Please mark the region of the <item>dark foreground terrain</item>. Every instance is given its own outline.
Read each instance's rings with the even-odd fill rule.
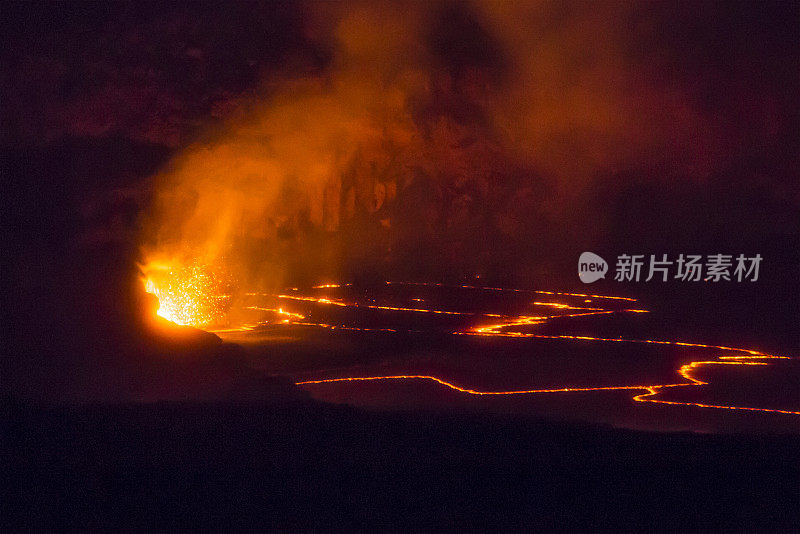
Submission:
[[[2,445],[7,480],[2,485],[2,531],[225,531],[248,530],[307,531],[589,531],[796,531],[800,525],[800,437],[648,433],[597,426],[461,414],[373,413],[302,400],[294,402],[261,404],[165,404],[36,409],[6,402],[3,412]]]

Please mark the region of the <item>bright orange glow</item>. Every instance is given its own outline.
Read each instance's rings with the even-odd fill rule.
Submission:
[[[594,310],[603,310],[603,308],[583,307],[573,306],[565,304],[558,303],[552,302],[543,302],[535,301],[531,304],[541,306],[547,306],[562,309],[571,309]]]
[[[255,306],[249,306],[244,309],[247,309],[261,311],[272,312],[290,319],[304,320],[305,316],[301,314],[285,311],[281,308],[267,308]]]
[[[200,327],[209,325],[224,318],[232,296],[226,293],[225,282],[213,268],[199,262],[192,262],[185,266],[173,267],[151,264],[143,268],[145,279],[145,290],[158,298],[159,304],[158,315],[176,324]]]
[[[487,291],[532,293],[552,295],[569,296],[589,298],[612,299],[617,300],[636,301],[635,298],[615,296],[595,295],[589,294],[571,293],[555,292],[539,290],[534,290],[511,288],[490,287],[466,285],[454,286],[449,286],[445,284],[439,283],[411,282],[396,282],[386,281],[386,285],[404,285],[419,286],[442,287],[454,287]]]
[[[597,295],[588,294],[570,293],[565,293],[545,291],[536,290],[531,292],[541,294],[556,295],[567,296],[584,297],[606,299],[622,300],[631,301],[636,301],[635,298],[615,296]]]
[[[667,401],[649,398],[656,395],[664,388],[700,386],[708,384],[696,379],[689,374],[688,370],[701,365],[719,364],[723,363],[743,365],[769,365],[765,363],[743,362],[726,362],[704,361],[702,362],[693,362],[681,368],[680,374],[691,382],[680,384],[668,384],[648,386],[641,385],[625,386],[607,386],[579,388],[534,389],[530,390],[490,391],[479,391],[459,386],[436,377],[428,375],[394,375],[386,376],[352,377],[304,381],[295,383],[299,385],[308,385],[355,381],[395,380],[414,379],[431,380],[449,388],[464,393],[474,395],[511,395],[602,391],[614,390],[643,390],[647,392],[633,397],[634,402],[650,402],[671,405],[677,405],[734,410],[757,411],[796,415],[800,415],[800,411],[794,411],[764,408],[718,405],[688,402]]]
[[[297,296],[283,295],[277,295],[278,298],[302,301],[308,301],[323,304],[334,305],[344,307],[356,307],[394,311],[400,311],[426,313],[454,315],[472,315],[471,313],[452,311],[412,308],[373,305],[354,303],[350,304],[340,301],[335,301],[325,298]]]
[[[457,391],[474,395],[509,395],[539,393],[554,393],[588,391],[617,390],[626,390],[631,389],[635,390],[646,389],[642,386],[621,386],[578,388],[541,389],[525,390],[495,391],[480,391],[459,386],[434,376],[426,375],[392,375],[388,376],[352,377],[304,381],[295,383],[299,385],[320,384],[340,382],[357,381],[389,380],[416,379],[430,380]]]
[[[433,381],[451,389],[464,393],[474,395],[512,395],[558,393],[622,390],[642,390],[646,392],[635,396],[633,400],[639,402],[650,402],[671,405],[678,405],[733,410],[757,411],[796,415],[800,415],[800,411],[783,410],[766,408],[716,405],[688,402],[668,401],[650,398],[659,394],[662,389],[668,388],[701,386],[709,384],[690,375],[692,370],[702,365],[770,365],[763,362],[753,362],[731,361],[726,362],[714,361],[696,361],[681,367],[678,372],[688,383],[648,385],[598,386],[599,387],[538,389],[522,390],[490,391],[480,391],[460,386],[434,376],[426,375],[399,375],[337,378],[296,382],[297,385],[309,385],[345,382],[416,379]],[[759,356],[759,358],[774,358],[771,356]]]

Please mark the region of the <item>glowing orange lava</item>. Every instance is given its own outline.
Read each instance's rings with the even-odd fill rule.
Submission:
[[[676,371],[685,382],[658,384],[645,384],[496,391],[481,391],[452,383],[436,376],[411,374],[380,376],[359,376],[297,381],[298,386],[350,382],[401,380],[429,380],[456,391],[472,395],[520,395],[623,390],[641,391],[631,399],[637,402],[800,415],[800,411],[753,407],[670,401],[657,398],[660,393],[671,388],[700,387],[709,384],[693,376],[692,372],[701,366],[721,365],[764,366],[770,364],[766,360],[792,360],[787,356],[777,356],[750,349],[671,340],[610,338],[573,335],[551,335],[520,331],[519,329],[543,324],[553,320],[594,315],[624,313],[647,313],[648,310],[631,308],[609,309],[595,305],[582,306],[561,302],[533,300],[531,304],[565,313],[550,315],[506,315],[494,313],[471,312],[350,302],[322,296],[246,293],[244,295],[348,308],[361,308],[429,314],[468,316],[487,319],[486,323],[463,330],[452,331],[453,335],[524,338],[615,343],[640,343],[709,349],[736,353],[732,355],[718,355],[715,360],[692,361]],[[230,295],[220,294],[220,281],[201,265],[195,264],[180,270],[162,270],[146,280],[147,290],[158,296],[161,304],[158,314],[179,324],[205,325],[214,322],[224,311],[224,303]],[[245,309],[274,313],[279,319],[276,324],[304,326],[334,330],[393,333],[399,331],[392,328],[375,328],[328,324],[309,321],[307,315],[274,307],[246,306]],[[586,305],[607,300],[635,302],[635,298],[615,296],[461,285],[452,287],[485,291],[501,291],[581,298]],[[214,330],[219,333],[247,331],[275,321],[265,321],[227,330]],[[350,285],[330,283],[316,286],[312,289],[338,289]],[[440,284],[385,282],[386,284],[446,287]],[[415,302],[425,302],[420,298],[410,298]]]
[[[159,306],[156,314],[179,325],[202,327],[220,321],[225,315],[230,304],[231,295],[227,293],[226,282],[218,270],[199,262],[192,262],[185,266],[175,267],[153,264],[143,267],[145,290],[158,298]]]
[[[769,412],[796,415],[800,415],[800,411],[794,411],[764,408],[705,404],[701,403],[670,401],[649,398],[659,394],[662,389],[682,387],[702,386],[708,383],[695,378],[689,373],[693,369],[702,365],[726,364],[731,365],[769,365],[763,362],[754,362],[732,361],[725,362],[715,361],[695,361],[680,368],[679,374],[690,382],[685,383],[645,385],[602,386],[579,388],[563,388],[520,390],[494,391],[480,391],[460,386],[434,376],[426,375],[401,375],[353,377],[313,380],[296,382],[297,385],[308,385],[344,382],[420,379],[433,381],[454,390],[471,395],[514,395],[556,393],[625,390],[643,390],[646,392],[633,397],[633,401],[722,409]],[[760,356],[760,358],[787,358],[778,356]],[[625,341],[641,341],[639,340],[621,340]]]
[[[692,372],[699,367],[710,365],[730,365],[763,366],[770,364],[762,360],[792,360],[790,357],[767,354],[756,350],[717,345],[665,340],[609,338],[568,335],[548,335],[513,331],[509,328],[541,324],[552,319],[600,314],[627,313],[647,313],[642,309],[607,310],[603,308],[575,306],[563,303],[534,301],[535,305],[555,308],[561,310],[579,310],[578,313],[542,316],[505,316],[497,314],[474,314],[489,317],[500,317],[503,321],[475,327],[465,331],[454,331],[453,335],[496,336],[602,342],[629,343],[642,343],[700,348],[739,353],[735,355],[719,355],[716,360],[693,361],[678,369],[678,373],[686,382],[662,384],[652,384],[586,387],[496,391],[481,391],[458,385],[435,376],[421,375],[361,376],[298,381],[296,385],[311,385],[347,382],[398,380],[428,380],[462,393],[473,395],[520,395],[621,390],[634,390],[643,392],[631,398],[637,402],[643,402],[717,409],[750,411],[800,415],[800,411],[767,408],[710,404],[690,402],[669,401],[656,398],[663,390],[671,388],[700,387],[709,384],[693,376]],[[350,304],[325,298],[280,295],[279,298],[308,301],[325,304],[427,313],[466,314],[462,312],[357,304]],[[584,294],[468,286],[459,286],[464,288],[495,291],[509,291],[577,297],[583,297],[585,304],[593,299],[610,299],[636,302],[634,298]],[[392,329],[370,329],[307,323],[296,323],[335,329],[395,331]],[[443,284],[430,284],[414,283],[408,285],[426,285],[443,286]],[[317,288],[339,287],[334,285],[325,285]]]

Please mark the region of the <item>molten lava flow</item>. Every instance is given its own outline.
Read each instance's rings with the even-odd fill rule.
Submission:
[[[145,276],[145,290],[156,296],[159,302],[158,315],[176,324],[203,327],[221,321],[229,308],[231,299],[229,284],[217,269],[199,262],[192,262],[185,266],[179,267],[166,267],[152,263],[143,269]]]
[[[775,413],[793,415],[800,415],[800,411],[783,410],[769,408],[716,405],[701,403],[672,401],[650,398],[659,394],[663,389],[672,388],[703,386],[709,384],[692,376],[691,371],[700,366],[709,365],[770,365],[764,362],[738,361],[695,361],[680,368],[678,373],[689,382],[671,384],[582,387],[572,387],[545,389],[489,391],[480,391],[460,386],[434,376],[426,375],[400,375],[352,377],[299,381],[296,385],[311,385],[347,382],[401,380],[415,379],[432,381],[459,392],[473,395],[488,396],[558,393],[633,390],[644,390],[644,393],[635,396],[631,399],[638,402],[649,402],[670,405],[677,405],[719,409]],[[673,343],[664,341],[632,340],[618,340],[582,337],[560,336],[542,336],[546,337],[565,337],[570,338],[609,341]],[[721,357],[719,358],[788,359],[792,358],[780,356],[762,355],[760,356],[747,356]],[[728,347],[718,347],[728,349]]]
[[[452,315],[472,315],[471,313],[428,309],[399,307],[375,305],[371,304],[347,303],[340,301],[335,301],[325,298],[299,296],[281,295],[277,295],[278,298],[302,301],[307,301],[322,304],[333,305],[343,307],[359,307],[371,309],[425,313]],[[328,286],[316,286],[316,288],[325,287],[339,287],[330,285]]]
[[[800,411],[794,411],[775,409],[721,405],[715,405],[700,403],[671,401],[649,398],[659,394],[662,389],[676,387],[701,386],[709,384],[694,377],[691,373],[697,367],[705,365],[733,365],[764,366],[769,364],[765,362],[753,361],[741,361],[745,359],[791,359],[787,357],[766,355],[756,356],[719,356],[719,360],[736,360],[734,361],[695,361],[681,367],[677,372],[690,383],[676,384],[670,384],[649,386],[644,388],[647,392],[633,397],[633,400],[640,402],[649,402],[670,405],[679,405],[732,410],[755,411],[760,411],[796,415],[800,415]]]
[[[296,385],[312,385],[349,382],[402,380],[428,380],[462,393],[473,395],[513,395],[628,390],[636,390],[644,392],[633,397],[633,401],[729,410],[763,412],[794,415],[800,415],[800,411],[662,400],[655,397],[669,388],[702,387],[709,384],[694,377],[692,372],[700,366],[719,365],[764,366],[770,364],[766,360],[792,360],[790,357],[773,355],[754,350],[717,345],[667,340],[609,338],[568,335],[548,335],[513,331],[508,329],[543,324],[552,319],[601,314],[628,313],[648,313],[642,309],[627,309],[609,310],[604,308],[576,306],[564,303],[534,301],[534,305],[562,310],[576,310],[577,313],[539,316],[525,315],[513,316],[485,313],[471,314],[485,317],[500,318],[501,322],[477,326],[464,331],[453,331],[454,335],[514,337],[580,341],[626,343],[641,343],[699,348],[738,353],[734,355],[719,355],[716,360],[693,361],[681,367],[677,373],[687,382],[660,384],[629,385],[493,391],[480,391],[458,385],[435,376],[410,374],[406,375],[362,376],[298,381]],[[357,307],[427,313],[465,314],[461,312],[412,308],[370,305],[331,300],[323,297],[312,297],[279,295],[278,298],[297,300],[347,307]],[[595,299],[610,299],[636,302],[634,298],[584,294],[468,286],[457,286],[462,288],[492,291],[509,291],[584,298],[585,304]],[[392,329],[373,329],[310,323],[294,323],[333,329],[396,331]],[[404,285],[427,285],[440,287],[444,284],[400,283]],[[339,287],[332,283],[316,289]],[[422,299],[410,299],[418,302]]]
[[[553,315],[507,315],[495,313],[470,312],[401,306],[392,306],[361,302],[353,302],[321,296],[245,293],[248,297],[265,297],[282,301],[306,302],[326,306],[474,317],[486,319],[484,323],[462,330],[452,331],[452,335],[503,337],[610,343],[640,343],[711,349],[734,354],[717,356],[714,360],[692,361],[677,370],[684,382],[660,384],[608,385],[519,390],[481,391],[458,385],[435,376],[417,374],[328,378],[298,381],[296,385],[313,385],[346,382],[401,380],[428,380],[462,393],[474,395],[513,395],[628,390],[641,391],[631,399],[640,402],[734,410],[756,411],[800,415],[800,411],[661,400],[656,396],[671,388],[700,387],[709,384],[694,377],[692,373],[697,367],[716,365],[761,366],[770,365],[767,360],[792,360],[790,357],[767,354],[756,350],[671,340],[610,338],[573,335],[552,335],[518,331],[555,320],[592,315],[624,313],[648,313],[645,309],[624,308],[610,309],[596,305],[583,306],[562,302],[531,300],[532,305],[564,312]],[[178,324],[201,326],[219,323],[230,305],[231,296],[221,276],[207,265],[195,262],[181,268],[145,268],[147,290],[159,298],[159,315]],[[270,313],[278,319],[245,325],[234,329],[214,330],[218,333],[248,331],[263,325],[293,325],[336,330],[395,333],[398,329],[308,322],[309,315],[274,307],[250,305],[244,309]],[[509,291],[531,294],[581,298],[585,304],[608,300],[636,302],[634,298],[599,295],[469,286],[454,287],[484,291]],[[317,290],[336,289],[348,286],[331,283],[312,287]],[[418,285],[443,287],[443,284],[403,283],[385,282],[389,284]],[[420,298],[410,298],[415,302],[425,302]]]

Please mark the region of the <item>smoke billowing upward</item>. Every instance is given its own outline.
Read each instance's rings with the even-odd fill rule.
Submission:
[[[705,50],[677,50],[687,21],[710,14],[670,12],[667,7],[607,3],[592,9],[572,3],[445,2],[431,3],[302,4],[303,35],[325,59],[321,65],[295,60],[278,69],[265,70],[257,87],[230,103],[228,117],[177,154],[158,177],[154,206],[147,217],[143,239],[146,260],[184,261],[188,258],[232,262],[248,283],[280,284],[290,280],[395,274],[428,277],[488,275],[526,281],[552,275],[552,268],[576,250],[602,245],[615,225],[598,195],[606,183],[650,181],[678,191],[674,204],[706,187],[758,139],[761,147],[786,135],[780,90],[767,94],[768,106],[737,104],[736,97],[709,99],[709,93],[724,93],[725,74],[716,63],[702,73]],[[758,80],[745,78],[737,93],[759,91]],[[698,35],[696,44],[726,50],[710,36]]]

